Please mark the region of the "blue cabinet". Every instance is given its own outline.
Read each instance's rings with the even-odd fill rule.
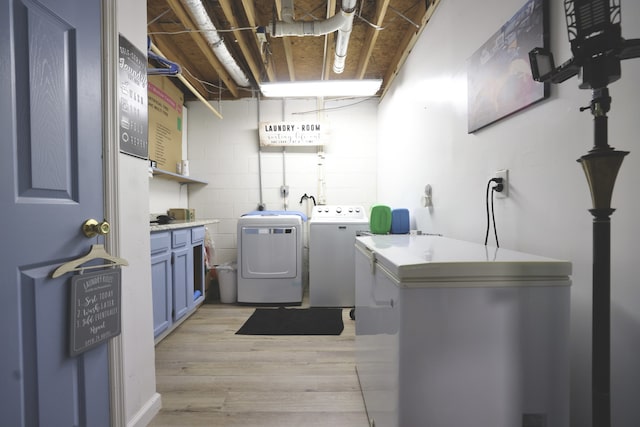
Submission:
[[[193,285],[194,281],[193,276],[193,257],[191,243],[191,229],[180,229],[172,232],[172,269],[173,317],[173,321],[177,320],[184,316],[192,305],[189,301],[193,299]]]
[[[154,336],[157,336],[168,329],[172,321],[172,282],[171,253],[170,248],[171,236],[170,232],[151,233],[151,266],[152,286],[153,316]]]
[[[154,337],[159,340],[168,333],[191,313],[204,299],[204,226],[199,226],[151,233],[151,258],[154,330]]]

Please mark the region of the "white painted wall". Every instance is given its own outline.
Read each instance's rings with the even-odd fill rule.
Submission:
[[[188,208],[188,185],[182,185],[176,181],[165,179],[160,176],[155,176],[148,179],[149,194],[148,203],[148,211],[152,214],[166,214],[168,209],[173,208]]]
[[[420,228],[456,238],[483,243],[485,231],[485,187],[488,179],[497,169],[508,168],[510,173],[510,198],[496,200],[496,218],[501,247],[573,261],[571,347],[571,426],[586,427],[591,425],[590,387],[591,345],[591,235],[592,217],[588,212],[591,202],[586,180],[577,159],[591,149],[593,142],[592,118],[588,112],[580,113],[577,108],[590,104],[591,92],[578,89],[579,80],[575,78],[553,88],[550,99],[471,135],[467,134],[466,81],[466,59],[525,3],[521,0],[462,0],[442,2],[379,108],[378,200],[389,205],[411,207],[413,220]],[[609,118],[609,143],[617,149],[632,151],[623,163],[613,197],[612,206],[618,209],[612,216],[612,395],[613,426],[621,427],[637,426],[640,413],[637,397],[640,393],[640,310],[639,266],[637,259],[640,250],[637,185],[640,180],[640,158],[636,142],[640,129],[637,111],[640,100],[640,60],[626,60],[622,66],[623,78],[610,86],[613,103]],[[562,1],[551,1],[551,46],[558,64],[570,58]],[[640,38],[640,1],[622,1],[622,34],[627,38]],[[432,184],[434,206],[431,211],[420,207],[420,198],[426,183]]]
[[[155,370],[155,354],[153,336],[150,259],[149,208],[149,192],[148,161],[121,154],[119,158],[118,184],[118,226],[120,246],[120,256],[128,260],[129,266],[122,269],[122,304],[121,335],[123,354],[123,373],[125,401],[125,415],[129,427],[146,425],[160,408],[160,395],[156,393]],[[117,30],[140,50],[146,53],[146,0],[117,0]]]
[[[267,209],[278,210],[288,209],[310,213],[312,201],[299,203],[304,194],[313,195],[319,203],[319,158],[316,147],[287,147],[284,153],[282,148],[265,148],[259,156],[258,121],[311,120],[323,120],[331,129],[331,142],[324,147],[324,164],[326,204],[351,204],[369,207],[376,202],[376,122],[377,100],[357,100],[327,101],[323,108],[313,100],[260,101],[258,118],[258,99],[223,102],[215,105],[224,116],[223,120],[218,119],[200,102],[188,102],[190,114],[189,127],[189,156],[192,175],[208,182],[208,186],[189,186],[189,207],[195,208],[199,218],[215,218],[221,220],[213,232],[216,249],[216,265],[236,259],[236,233],[237,219],[243,214],[256,209],[260,201],[260,174],[262,181],[262,200]],[[287,207],[280,195],[280,187],[284,183],[291,189]]]

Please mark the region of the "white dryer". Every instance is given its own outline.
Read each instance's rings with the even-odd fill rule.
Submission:
[[[237,269],[237,299],[239,303],[298,304],[302,302],[303,289],[302,282],[302,237],[303,231],[302,224],[306,217],[301,213],[286,211],[255,211],[239,218],[237,228]]]
[[[309,221],[309,301],[311,306],[326,307],[353,307],[355,303],[355,281],[354,248],[356,235],[360,232],[369,231],[369,223],[365,210],[360,206],[335,206],[323,205],[314,207],[312,215]]]

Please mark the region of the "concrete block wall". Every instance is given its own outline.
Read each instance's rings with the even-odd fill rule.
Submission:
[[[295,210],[310,215],[312,206],[312,200],[299,202],[304,194],[313,195],[319,204],[324,193],[325,204],[344,204],[361,205],[368,209],[376,202],[376,173],[377,169],[376,136],[377,99],[329,101],[319,106],[316,100],[262,100],[252,99],[216,103],[225,119],[219,120],[200,102],[189,102],[189,157],[192,176],[208,182],[207,186],[189,185],[189,207],[195,208],[200,218],[215,218],[221,222],[211,228],[215,246],[215,264],[236,260],[237,238],[236,234],[237,220],[242,214],[257,209],[261,201],[269,210]],[[258,138],[258,122],[263,121],[278,122],[288,120],[302,121],[307,120],[319,121],[330,127],[330,143],[322,147],[263,147],[260,153]],[[289,199],[281,197],[280,189],[283,184],[289,187]],[[323,187],[319,184],[322,176],[326,179]]]

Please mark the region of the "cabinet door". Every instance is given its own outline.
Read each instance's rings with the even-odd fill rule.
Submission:
[[[204,299],[205,293],[205,257],[204,248],[205,226],[200,227],[194,227],[191,231],[191,239],[193,258],[193,296],[190,300],[189,307],[192,308],[199,302]],[[200,296],[196,298],[196,292],[200,290]]]
[[[171,272],[171,251],[167,251],[151,257],[152,287],[153,313],[154,337],[156,337],[170,326],[171,322],[172,281]]]
[[[173,289],[173,319],[177,320],[186,314],[190,306],[189,302],[193,297],[193,257],[190,246],[179,249],[172,250],[173,263],[172,267]]]

